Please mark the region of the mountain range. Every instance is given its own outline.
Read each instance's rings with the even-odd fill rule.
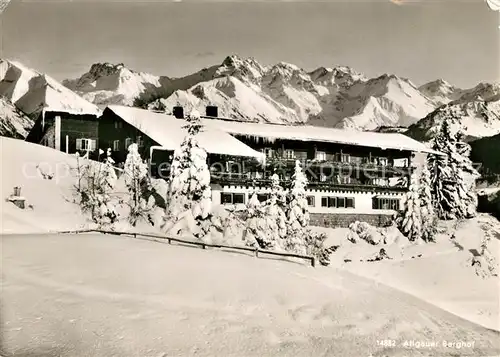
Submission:
[[[176,79],[132,70],[121,64],[97,63],[91,66],[88,72],[78,78],[65,80],[61,84],[48,76],[25,67],[17,62],[0,60],[0,96],[4,98],[0,106],[16,112],[7,120],[0,114],[2,132],[17,132],[20,137],[29,127],[29,122],[45,107],[97,112],[108,104],[117,104],[141,107],[170,113],[175,105],[182,105],[187,113],[194,108],[203,113],[207,104],[219,107],[219,116],[231,119],[296,125],[306,123],[315,125],[357,130],[377,130],[406,132],[410,136],[426,142],[431,138],[442,118],[450,116],[462,122],[471,138],[490,136],[500,133],[500,87],[498,83],[481,83],[470,89],[460,89],[440,79],[418,87],[408,79],[385,73],[375,78],[369,78],[349,67],[321,67],[309,72],[292,64],[281,62],[270,66],[261,64],[252,58],[243,59],[237,56],[228,56],[222,63]],[[9,126],[6,122],[16,122]]]

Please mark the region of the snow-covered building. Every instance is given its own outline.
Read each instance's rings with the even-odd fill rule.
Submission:
[[[252,193],[257,191],[259,199],[264,200],[269,196],[270,178],[274,173],[278,174],[285,189],[289,187],[295,164],[299,159],[308,178],[307,198],[313,224],[332,226],[344,226],[356,220],[364,220],[379,225],[389,221],[394,213],[401,208],[401,201],[408,189],[409,178],[416,153],[433,153],[425,145],[401,134],[351,131],[302,125],[290,126],[244,122],[208,116],[202,118],[203,130],[198,136],[198,141],[208,154],[208,163],[211,173],[212,197],[213,203],[234,205],[247,203]],[[186,122],[181,115],[174,116],[140,109],[120,106],[108,106],[99,120],[99,146],[103,148],[111,147],[116,162],[125,161],[127,146],[134,142],[139,145],[142,157],[149,160],[154,175],[168,178],[168,168],[174,150],[178,148],[186,133]],[[217,112],[211,107],[210,113]]]
[[[73,111],[65,109],[46,109],[42,110],[25,140],[29,142],[40,144],[46,146],[68,153],[74,153],[78,152],[83,155],[88,153],[90,158],[97,158],[99,124],[98,124],[99,112],[91,112]]]

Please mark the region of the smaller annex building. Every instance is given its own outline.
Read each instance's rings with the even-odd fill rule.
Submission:
[[[46,146],[68,153],[74,153],[78,152],[83,155],[88,154],[91,159],[96,159],[99,145],[99,127],[98,120],[101,113],[98,109],[91,113],[64,109],[55,109],[45,108],[39,115],[25,140],[29,142],[40,144]]]

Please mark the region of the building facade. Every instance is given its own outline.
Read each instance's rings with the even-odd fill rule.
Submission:
[[[421,143],[399,133],[380,133],[348,131],[337,129],[307,126],[289,126],[242,122],[217,117],[217,110],[210,106],[202,120],[203,129],[197,136],[198,143],[207,151],[209,169],[211,173],[212,199],[214,205],[236,206],[246,204],[255,192],[260,201],[265,201],[270,195],[271,176],[277,174],[285,191],[291,187],[295,165],[298,160],[308,179],[307,198],[312,224],[324,226],[347,226],[358,219],[376,225],[384,225],[390,223],[393,217],[403,206],[403,200],[409,187],[410,177],[414,169],[415,155],[421,156],[434,152]],[[183,111],[178,108],[173,115],[120,106],[108,106],[99,117],[92,115],[79,115],[57,112],[46,112],[44,117],[37,121],[27,140],[40,143],[70,153],[87,150],[95,157],[100,149],[104,151],[111,149],[113,159],[119,165],[125,161],[130,143],[138,144],[140,155],[148,161],[153,177],[168,179],[170,165],[174,152],[180,145],[187,133]]]
[[[37,119],[32,129],[25,140],[31,142],[50,147],[60,151],[73,154],[78,152],[82,155],[88,154],[90,158],[97,158],[99,143],[99,131],[98,114],[93,114],[62,111],[54,111],[44,110]]]

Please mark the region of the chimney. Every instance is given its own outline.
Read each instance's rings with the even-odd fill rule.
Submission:
[[[206,109],[206,116],[209,117],[213,117],[217,118],[218,116],[218,107],[216,106],[207,106]]]
[[[173,109],[173,115],[178,119],[184,119],[184,111],[182,106],[174,106]]]

